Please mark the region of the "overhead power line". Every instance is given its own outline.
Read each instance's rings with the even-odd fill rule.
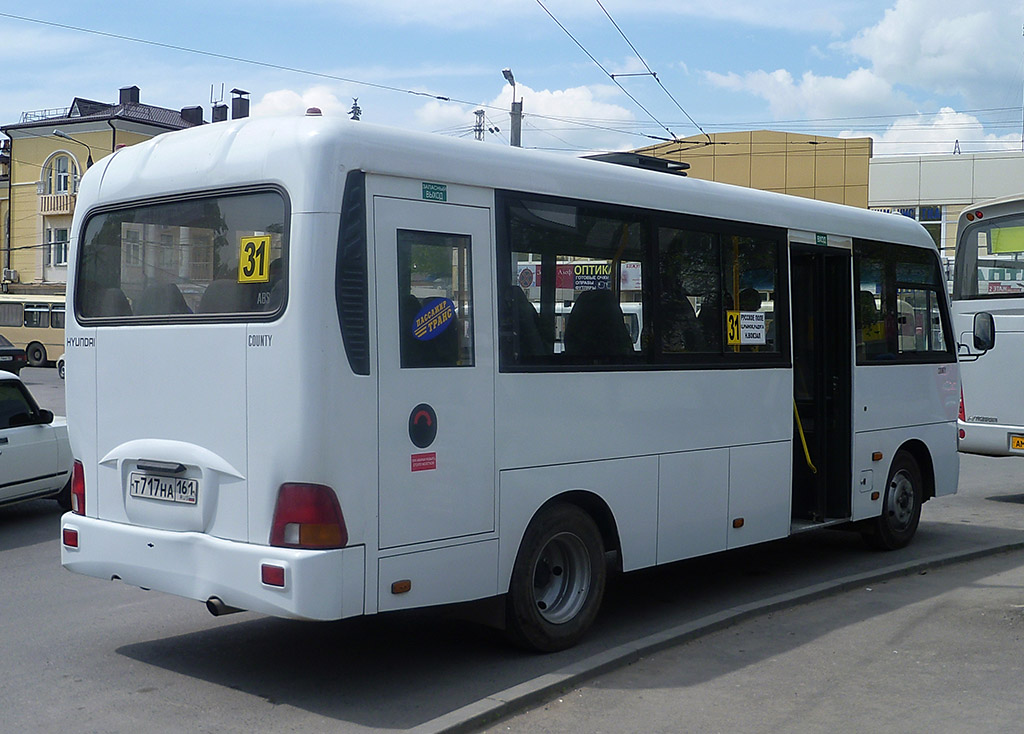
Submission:
[[[476,103],[441,95],[344,77],[321,72],[235,56],[125,35],[9,13],[0,12],[0,17],[29,22],[79,32],[172,50],[197,54],[229,61],[244,63],[272,69],[302,74],[389,91],[430,98],[441,101],[472,105]]]
[[[698,130],[705,135],[710,144],[711,138],[705,131],[681,105],[661,81],[656,72],[654,72],[640,53],[602,3],[601,0],[596,0],[598,5],[618,32],[647,70],[647,72],[657,83],[675,105]],[[613,76],[624,76],[620,74]]]
[[[392,92],[422,97],[444,102],[505,112],[504,108],[478,102],[474,102],[447,95],[442,95],[362,80],[321,72],[199,49],[121,34],[4,12],[0,12],[0,17],[109,38],[171,50],[201,55],[233,62],[253,65],[266,68],[300,74]],[[664,137],[637,131],[614,130],[619,133],[661,141],[666,141]],[[598,129],[608,129],[582,120],[577,123],[580,127]],[[530,114],[537,119],[555,119],[541,114]]]
[[[675,140],[677,136],[655,116],[620,83],[612,73],[608,71],[556,17],[551,12],[544,4],[541,0],[535,0],[545,12],[559,27],[605,74],[631,100],[655,122],[671,136],[671,140]]]

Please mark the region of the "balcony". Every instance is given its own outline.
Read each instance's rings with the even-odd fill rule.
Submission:
[[[76,195],[68,193],[59,194],[41,195],[39,198],[41,215],[55,215],[72,214],[75,206]]]

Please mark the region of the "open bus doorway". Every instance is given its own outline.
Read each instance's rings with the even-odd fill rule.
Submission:
[[[794,530],[849,518],[851,511],[850,492],[852,367],[851,334],[851,252],[846,249],[793,245],[791,251],[794,378],[794,417],[792,514]]]

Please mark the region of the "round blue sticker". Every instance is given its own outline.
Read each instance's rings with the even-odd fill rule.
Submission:
[[[432,340],[445,331],[455,318],[455,303],[449,298],[438,298],[428,301],[414,318],[412,327],[415,338],[422,341]]]

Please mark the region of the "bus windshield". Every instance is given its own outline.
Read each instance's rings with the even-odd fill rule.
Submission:
[[[86,222],[81,240],[76,297],[77,314],[85,320],[97,318],[132,321],[137,317],[160,321],[207,316],[258,314],[268,316],[277,312],[284,302],[287,205],[279,191],[261,191],[250,193],[202,197],[128,207],[96,214]]]
[[[1024,213],[990,220],[980,220],[968,227],[961,235],[957,250],[954,280],[954,299],[969,298],[992,298],[1024,295]]]

